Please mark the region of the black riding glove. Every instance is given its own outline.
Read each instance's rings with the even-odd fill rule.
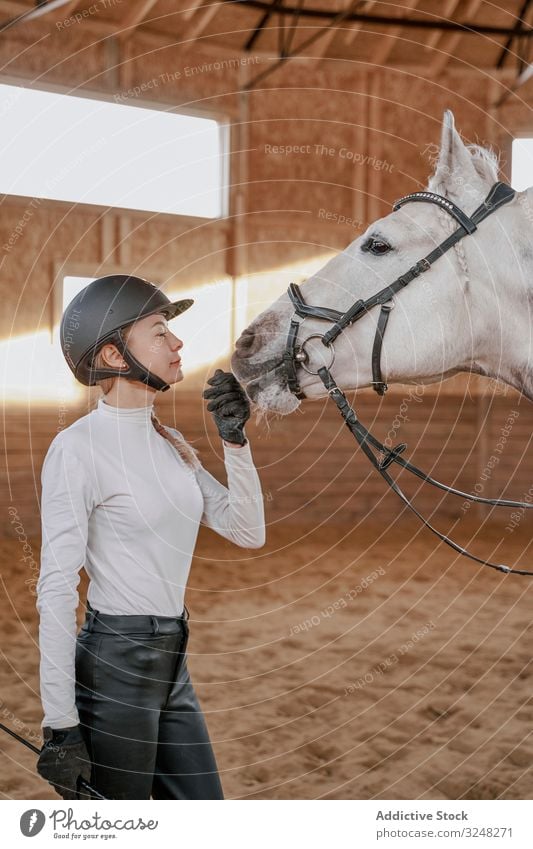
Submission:
[[[244,431],[244,425],[250,416],[250,404],[244,391],[232,372],[224,372],[219,368],[207,382],[212,388],[203,391],[203,399],[212,399],[207,406],[207,410],[212,413],[220,437],[229,442],[245,445],[247,440]]]
[[[85,793],[78,795],[77,788],[77,781],[79,776],[89,782],[91,775],[91,761],[78,724],[69,728],[59,729],[43,728],[44,741],[37,764],[37,772],[51,784],[59,795],[66,799],[76,799],[89,797]]]

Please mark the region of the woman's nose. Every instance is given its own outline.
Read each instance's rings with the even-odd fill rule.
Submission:
[[[180,350],[183,346],[183,342],[177,337],[173,335],[174,342],[172,345],[172,350]]]

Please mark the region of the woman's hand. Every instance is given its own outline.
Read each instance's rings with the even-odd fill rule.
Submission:
[[[37,765],[37,772],[51,784],[59,795],[66,799],[79,799],[78,780],[80,776],[88,782],[91,777],[91,762],[79,725],[63,729],[52,729],[48,727],[43,729],[45,742],[41,749]]]
[[[214,374],[207,382],[212,388],[203,391],[203,398],[211,401],[207,406],[207,410],[212,413],[217,428],[221,438],[230,443],[236,443],[242,446],[246,444],[246,437],[244,433],[244,425],[250,416],[250,404],[244,391],[232,372],[224,372],[218,368]]]

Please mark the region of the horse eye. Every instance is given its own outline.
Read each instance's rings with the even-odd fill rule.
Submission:
[[[390,244],[381,239],[371,237],[363,244],[361,249],[366,252],[370,252],[376,255],[382,255],[393,249]]]

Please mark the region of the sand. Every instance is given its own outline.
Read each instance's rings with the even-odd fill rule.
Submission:
[[[525,799],[533,796],[532,687],[533,579],[502,574],[458,556],[405,515],[389,526],[380,525],[378,511],[354,528],[330,525],[314,528],[276,524],[268,528],[268,545],[256,552],[239,549],[204,528],[201,532],[187,592],[191,621],[189,666],[210,730],[227,798],[286,799]],[[42,715],[38,692],[37,618],[31,584],[26,584],[17,541],[2,542],[0,720],[38,743]],[[533,566],[529,516],[513,531],[468,515],[455,530],[456,539],[495,561]],[[3,799],[58,799],[53,790],[34,771],[36,756],[0,731],[0,794]],[[31,541],[38,561],[39,541]]]

